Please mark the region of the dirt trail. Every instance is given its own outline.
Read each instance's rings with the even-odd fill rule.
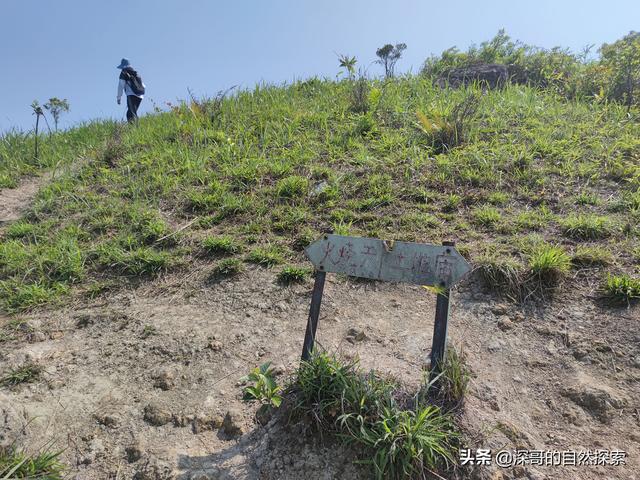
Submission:
[[[48,182],[54,175],[50,172],[45,172],[39,176],[33,177],[28,177],[22,180],[18,187],[10,189],[4,189],[0,190],[0,228],[5,224],[19,219],[31,203],[41,186]]]
[[[14,338],[0,344],[1,371],[28,360],[38,362],[46,368],[40,382],[0,389],[0,410],[4,410],[5,430],[31,448],[52,441],[62,449],[74,479],[172,479],[367,479],[351,462],[347,451],[303,434],[300,424],[287,427],[272,421],[267,427],[259,427],[252,418],[257,407],[242,403],[239,379],[251,367],[272,359],[287,377],[298,363],[312,284],[284,288],[276,284],[274,273],[256,267],[233,280],[211,284],[207,265],[197,275],[172,275],[146,284],[136,290],[126,290],[60,310],[39,312],[23,317],[28,324],[19,328]],[[544,309],[524,310],[498,302],[474,284],[465,284],[453,297],[450,338],[467,352],[474,375],[463,420],[474,436],[470,448],[570,450],[617,449],[627,451],[627,466],[484,469],[474,478],[583,479],[636,479],[640,470],[639,428],[640,339],[637,310],[602,310],[586,297],[559,298]],[[318,336],[318,342],[347,356],[359,355],[363,364],[392,374],[417,387],[431,341],[434,298],[419,287],[354,282],[328,277]],[[228,410],[245,434],[231,439],[217,427]],[[347,339],[350,328],[365,333],[361,342]]]

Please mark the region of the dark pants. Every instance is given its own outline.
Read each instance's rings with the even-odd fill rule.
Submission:
[[[141,103],[142,99],[134,95],[127,95],[127,105],[128,109],[126,115],[128,123],[133,123],[138,120],[137,111]]]

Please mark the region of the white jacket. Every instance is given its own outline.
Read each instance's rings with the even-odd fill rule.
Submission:
[[[118,102],[121,98],[124,90],[125,95],[130,96],[128,95],[132,95],[142,99],[145,95],[136,95],[132,90],[128,83],[123,79],[119,79],[118,87],[117,92],[117,96]],[[143,87],[144,85],[146,89],[146,87],[143,82]]]

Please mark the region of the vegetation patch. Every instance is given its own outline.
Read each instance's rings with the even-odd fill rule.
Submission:
[[[252,263],[267,267],[271,267],[284,262],[283,250],[276,245],[271,245],[267,246],[255,247],[248,255],[247,260]]]
[[[43,369],[40,365],[33,363],[27,363],[9,371],[9,372],[0,378],[0,386],[14,386],[22,383],[26,383],[36,381],[39,377],[43,370]]]
[[[315,353],[309,361],[302,363],[288,391],[292,396],[296,414],[313,419],[318,428],[340,435],[346,442],[372,452],[361,462],[371,465],[375,478],[419,478],[428,472],[448,470],[455,465],[459,434],[456,430],[452,414],[446,412],[439,406],[426,402],[419,393],[412,395],[404,390],[394,379],[385,378],[373,371],[363,372],[356,361],[345,362],[325,353]]]
[[[13,448],[0,449],[0,478],[5,479],[32,479],[55,480],[61,480],[65,477],[64,473],[66,468],[61,462],[59,458],[62,452],[53,452],[47,450],[33,454],[29,454],[24,451]]]
[[[624,274],[622,275],[608,275],[602,288],[604,298],[611,303],[621,305],[628,305],[639,300],[640,298],[640,278],[633,277],[629,275]]]
[[[229,277],[234,276],[242,272],[244,267],[242,263],[239,259],[233,258],[224,259],[217,263],[212,272],[214,278],[218,278]]]
[[[227,235],[222,236],[212,237],[206,237],[201,244],[203,249],[208,253],[214,255],[231,255],[239,253],[242,249],[242,245],[232,237]]]
[[[309,277],[311,273],[311,269],[309,268],[293,266],[285,266],[279,273],[277,277],[278,281],[283,284],[288,285],[294,283],[302,283]]]
[[[609,217],[588,214],[572,215],[561,221],[561,226],[564,234],[569,237],[579,240],[595,240],[607,237],[611,234],[613,229]]]

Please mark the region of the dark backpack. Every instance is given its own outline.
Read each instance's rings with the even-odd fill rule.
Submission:
[[[142,79],[138,73],[134,70],[123,70],[122,72],[125,78],[125,80],[129,85],[131,89],[135,95],[145,95],[145,88],[143,84]]]

